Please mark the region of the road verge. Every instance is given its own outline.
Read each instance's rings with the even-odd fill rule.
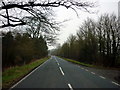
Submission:
[[[40,59],[25,65],[21,66],[17,66],[9,68],[2,73],[2,88],[9,88],[21,79],[28,74],[33,70],[42,64],[47,60],[49,59],[49,57],[45,57],[45,58]]]

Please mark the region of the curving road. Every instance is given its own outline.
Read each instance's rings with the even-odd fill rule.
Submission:
[[[37,68],[28,75],[21,80],[12,87],[11,88],[11,89],[16,88],[68,88],[72,90],[74,90],[76,88],[112,88],[116,89],[115,88],[119,90],[120,89],[120,85],[102,76],[100,76],[93,72],[89,71],[81,66],[76,65],[66,61],[62,59],[55,56],[53,56],[43,64]]]

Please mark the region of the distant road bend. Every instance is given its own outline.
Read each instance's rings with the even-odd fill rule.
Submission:
[[[96,73],[89,71],[81,66],[76,65],[66,61],[62,59],[55,56],[51,56],[51,58],[37,68],[25,77],[13,86],[12,85],[11,89],[14,88],[70,88],[70,90],[74,90],[74,88],[118,88],[119,90],[120,86],[120,85],[110,80],[105,78],[105,77],[97,75]]]

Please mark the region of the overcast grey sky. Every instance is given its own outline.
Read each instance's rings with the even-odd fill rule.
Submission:
[[[120,0],[86,0],[89,1],[93,1],[97,2],[97,7],[92,10],[98,13],[92,14],[88,14],[90,13],[84,12],[79,10],[78,12],[79,16],[79,19],[76,14],[73,10],[69,9],[65,9],[64,7],[55,8],[54,10],[56,14],[56,17],[57,21],[62,21],[66,19],[70,19],[70,21],[68,21],[63,24],[64,26],[61,27],[61,29],[59,37],[58,36],[59,40],[57,42],[61,44],[62,45],[67,39],[70,34],[76,34],[76,32],[81,24],[82,24],[83,21],[87,19],[87,17],[97,20],[99,15],[106,13],[113,13],[117,15],[118,13],[118,1]],[[49,49],[56,48],[54,47],[49,47]]]
[[[87,19],[87,17],[97,20],[99,15],[106,13],[113,13],[117,15],[118,15],[118,1],[120,1],[120,0],[82,0],[85,1],[96,2],[97,7],[93,8],[92,11],[98,12],[94,14],[92,14],[78,10],[79,18],[77,16],[75,12],[76,11],[74,11],[70,9],[66,9],[65,7],[61,7],[55,8],[54,9],[56,16],[57,17],[55,17],[57,21],[61,22],[65,20],[70,20],[64,23],[63,22],[63,26],[60,28],[61,32],[60,30],[60,35],[58,36],[59,40],[56,42],[61,44],[59,45],[62,45],[67,39],[70,34],[76,34],[76,32],[81,24],[82,24],[83,21]],[[53,47],[54,46],[50,47],[49,45],[49,49],[55,48],[55,46]],[[24,0],[19,0],[22,1]],[[0,0],[1,1],[3,0]]]

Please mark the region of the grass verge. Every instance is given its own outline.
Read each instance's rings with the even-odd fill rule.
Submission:
[[[120,71],[120,68],[108,67],[104,67],[99,65],[95,65],[83,63],[78,61],[66,58],[60,57],[61,58],[67,61],[80,65],[93,68],[99,69],[103,69],[106,70],[104,69],[109,70],[116,70]]]
[[[30,72],[38,66],[45,62],[45,61],[49,59],[49,57],[45,57],[47,58],[40,59],[30,63],[22,66],[18,66],[12,67],[6,70],[2,73],[2,88],[9,88],[14,84],[21,79]]]
[[[75,60],[64,58],[62,57],[64,60],[77,64],[84,66],[91,67],[96,67],[94,65],[83,63]],[[60,57],[60,58],[61,58],[61,57]]]

